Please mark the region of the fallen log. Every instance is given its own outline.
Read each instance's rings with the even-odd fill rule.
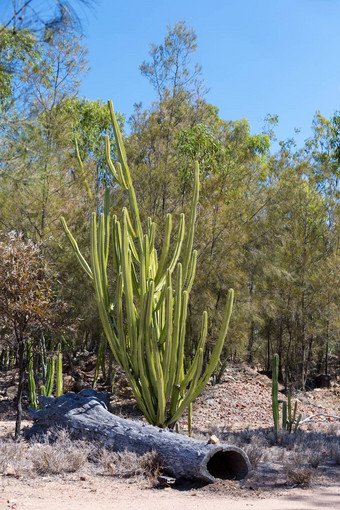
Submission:
[[[121,418],[108,412],[108,396],[97,392],[91,389],[84,389],[79,394],[67,393],[57,398],[40,397],[42,408],[37,410],[29,410],[34,421],[32,428],[26,431],[26,435],[32,436],[43,433],[54,427],[66,428],[72,437],[83,438],[100,441],[106,447],[116,451],[129,450],[141,455],[148,451],[156,451],[166,473],[176,478],[199,479],[208,482],[214,482],[218,479],[236,479],[240,480],[246,477],[251,468],[246,452],[236,446],[225,444],[210,444],[206,441],[198,440],[177,433],[172,430],[155,427],[142,422]]]

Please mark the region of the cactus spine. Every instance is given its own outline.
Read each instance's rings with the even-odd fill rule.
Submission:
[[[98,216],[93,212],[91,222],[91,264],[85,260],[63,217],[62,224],[77,258],[84,270],[93,281],[100,319],[110,348],[117,362],[124,370],[139,407],[149,422],[160,427],[173,426],[185,410],[202,391],[219,362],[227,331],[233,304],[233,290],[229,290],[220,334],[206,368],[202,374],[203,355],[207,333],[208,314],[203,312],[200,341],[192,363],[186,368],[184,353],[188,299],[195,275],[197,254],[193,247],[197,207],[199,196],[199,166],[195,163],[194,182],[187,236],[185,238],[185,216],[181,215],[173,250],[170,246],[173,219],[169,213],[166,218],[165,233],[160,254],[155,249],[155,224],[148,218],[146,232],[142,230],[138,207],[119,127],[110,100],[109,105],[119,161],[115,163],[111,160],[110,141],[105,136],[105,150],[108,166],[114,179],[127,193],[129,200],[129,209],[123,208],[120,220],[109,214],[109,190],[106,189],[103,212]],[[116,289],[114,298],[110,298],[108,283],[108,266],[110,249],[116,276]]]

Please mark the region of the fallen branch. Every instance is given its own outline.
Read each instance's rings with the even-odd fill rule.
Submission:
[[[300,421],[299,425],[300,425],[313,419],[314,418],[321,416],[328,418],[331,418],[340,420],[340,416],[324,414],[325,413],[319,413],[312,415]]]
[[[41,397],[42,409],[30,411],[34,421],[34,426],[25,433],[30,436],[43,433],[56,426],[68,429],[71,436],[100,441],[103,445],[116,451],[133,451],[140,455],[148,451],[156,451],[165,470],[169,474],[177,478],[193,478],[215,483],[217,478],[226,479],[242,479],[246,477],[251,468],[248,458],[244,451],[236,446],[225,444],[212,445],[205,441],[197,440],[177,433],[172,430],[155,427],[142,422],[121,418],[108,412],[108,397],[91,389],[86,389],[77,394],[68,393],[58,398]]]

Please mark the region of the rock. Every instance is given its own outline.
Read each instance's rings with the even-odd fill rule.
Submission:
[[[216,435],[211,435],[208,441],[208,444],[219,444],[220,442],[220,441]]]
[[[17,385],[12,385],[14,386],[9,386],[6,391],[6,394],[7,398],[12,399],[14,399],[17,395],[17,390],[18,392]]]
[[[12,465],[11,464],[7,464],[7,465],[4,471],[4,475],[7,476],[16,476],[16,473]]]
[[[67,375],[63,377],[63,388],[65,393],[73,390],[75,382],[75,378],[69,375]]]
[[[167,487],[168,486],[174,485],[176,482],[176,478],[164,475],[159,475],[158,477],[157,475],[157,480],[161,486]]]
[[[330,386],[331,376],[330,376],[326,374],[320,374],[315,378],[315,382],[316,388],[329,388]]]

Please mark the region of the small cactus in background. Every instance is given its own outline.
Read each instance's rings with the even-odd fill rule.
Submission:
[[[27,344],[27,348],[28,368],[28,383],[29,395],[30,407],[37,410],[38,406],[36,396],[36,388],[34,376],[33,359],[33,354],[31,341],[29,340]]]
[[[62,358],[61,345],[59,342],[58,347],[57,357],[56,370],[56,397],[63,395],[63,385],[62,364]]]
[[[297,400],[295,403],[293,413],[292,410],[291,399],[291,395],[288,394],[287,398],[287,402],[283,400],[278,400],[278,374],[279,358],[278,354],[275,354],[273,359],[272,382],[272,411],[273,415],[274,429],[276,440],[278,440],[279,430],[280,426],[279,421],[279,405],[282,404],[282,429],[289,432],[296,431],[300,423],[302,416],[300,413],[296,420],[297,406]]]
[[[47,367],[46,388],[46,396],[49,397],[52,395],[53,388],[54,384],[55,368],[55,361],[53,357],[51,357],[48,361]]]

